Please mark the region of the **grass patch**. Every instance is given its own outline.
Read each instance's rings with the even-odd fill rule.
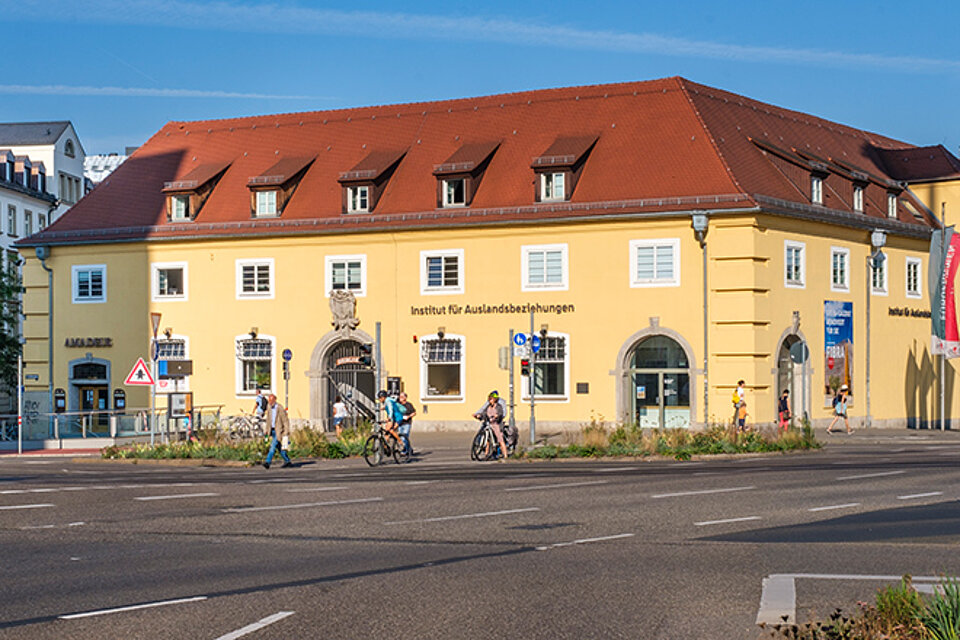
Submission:
[[[877,592],[874,603],[859,603],[858,610],[848,615],[839,608],[825,620],[798,625],[794,624],[774,625],[763,627],[770,630],[770,637],[802,640],[960,640],[960,583],[956,578],[945,577],[932,597],[924,598],[913,587],[911,577],[906,575],[899,584],[883,587]]]
[[[666,456],[685,461],[695,455],[706,455],[763,452],[780,452],[802,449],[815,449],[821,446],[808,425],[782,433],[775,431],[764,432],[754,431],[739,434],[732,428],[716,425],[705,431],[691,431],[687,429],[643,429],[636,425],[618,425],[610,428],[600,419],[593,419],[590,423],[582,427],[580,432],[566,437],[566,442],[559,444],[551,444],[518,453],[516,457],[537,459],[584,457],[627,456],[639,457],[654,456]]]

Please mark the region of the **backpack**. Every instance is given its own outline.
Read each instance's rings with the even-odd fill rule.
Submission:
[[[839,395],[835,395],[833,398],[832,402],[832,406],[835,408],[836,408],[839,402]]]
[[[266,397],[262,395],[258,396],[256,401],[258,406],[260,410],[265,412],[267,408],[268,402]]]
[[[732,397],[732,401],[733,405],[737,406],[740,402],[740,398],[739,394],[737,390],[734,390]]]

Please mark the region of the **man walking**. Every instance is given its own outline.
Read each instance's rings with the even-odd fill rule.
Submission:
[[[400,392],[398,396],[398,404],[403,407],[403,416],[398,427],[398,432],[405,441],[405,446],[411,455],[413,454],[412,445],[410,441],[410,435],[412,424],[412,420],[416,412],[414,405],[408,399],[406,392]]]
[[[277,397],[271,393],[267,398],[268,404],[266,414],[267,423],[270,431],[271,443],[267,456],[263,464],[264,468],[269,469],[278,446],[280,447],[280,454],[284,461],[282,468],[292,467],[293,465],[287,451],[289,447],[289,438],[290,430],[289,419],[285,408],[277,403]]]

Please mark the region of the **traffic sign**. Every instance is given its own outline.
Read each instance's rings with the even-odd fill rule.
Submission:
[[[525,345],[527,341],[527,336],[523,333],[515,333],[513,339],[513,341],[516,346],[521,347]]]
[[[540,349],[541,345],[541,339],[538,335],[533,335],[531,341],[531,345],[533,353],[537,353]]]
[[[282,353],[282,357],[284,361],[288,362],[292,359],[293,355],[293,353],[291,349],[287,348],[288,349],[284,349]]]
[[[158,342],[155,337],[151,342],[150,349],[150,359],[157,362],[159,353]]]
[[[130,385],[153,386],[155,382],[143,358],[138,358],[136,363],[128,375],[124,383],[126,385]]]

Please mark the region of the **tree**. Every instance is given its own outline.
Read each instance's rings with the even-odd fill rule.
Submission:
[[[0,383],[15,389],[17,384],[18,374],[17,368],[18,358],[21,354],[20,330],[22,285],[18,268],[12,264],[9,268],[0,268],[0,326]]]

